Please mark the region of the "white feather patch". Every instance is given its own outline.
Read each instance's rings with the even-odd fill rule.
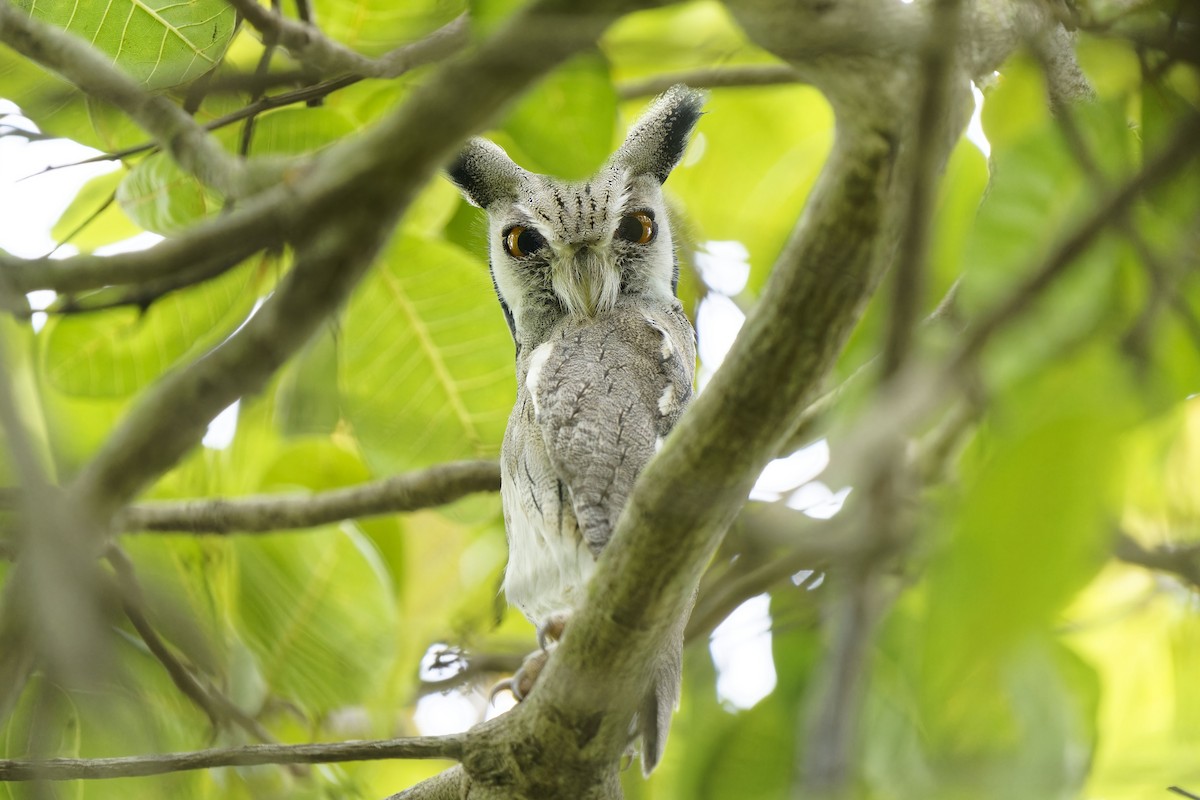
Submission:
[[[535,416],[539,414],[538,395],[538,386],[540,379],[540,374],[545,364],[552,352],[553,342],[546,342],[536,348],[532,353],[525,383],[533,403]]]
[[[658,409],[663,416],[669,415],[673,409],[675,404],[675,388],[673,384],[668,384],[665,388],[658,401]]]
[[[645,322],[662,337],[662,342],[660,352],[662,361],[667,361],[673,356],[675,349],[667,331],[663,326],[654,320],[648,317],[644,317]]]

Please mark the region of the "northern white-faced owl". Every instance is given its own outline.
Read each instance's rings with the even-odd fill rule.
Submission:
[[[581,603],[598,555],[608,541],[637,478],[678,419],[692,393],[695,359],[695,335],[676,295],[678,266],[661,187],[682,156],[690,133],[700,115],[704,94],[677,85],[658,98],[599,172],[587,182],[569,183],[522,170],[498,146],[482,139],[471,140],[447,171],[469,201],[487,211],[491,271],[500,303],[516,343],[517,395],[501,451],[502,501],[510,551],[503,585],[507,596],[541,632]],[[656,670],[651,691],[641,705],[635,729],[642,739],[643,770],[648,774],[660,759],[670,718],[679,698],[682,621]]]

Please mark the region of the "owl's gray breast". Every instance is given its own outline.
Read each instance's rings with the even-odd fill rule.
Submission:
[[[502,495],[509,538],[510,559],[504,583],[507,596],[537,625],[551,613],[576,606],[599,552],[607,542],[637,478],[690,399],[695,359],[694,333],[679,307],[654,307],[625,298],[610,312],[591,319],[564,318],[545,341],[523,357],[518,369],[519,390],[502,449]]]

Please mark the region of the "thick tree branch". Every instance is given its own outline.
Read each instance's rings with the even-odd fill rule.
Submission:
[[[499,464],[494,461],[465,461],[445,464],[356,486],[305,495],[272,495],[150,503],[132,506],[122,514],[120,526],[129,531],[167,531],[214,534],[265,532],[316,527],[344,520],[412,511],[446,504],[472,493],[498,491],[500,482]]]
[[[234,212],[208,219],[178,237],[166,239],[144,250],[107,256],[88,254],[61,259],[46,258],[22,259],[0,250],[0,268],[13,290],[23,293],[47,289],[66,295],[120,285],[141,286],[179,283],[179,274],[197,276],[197,280],[212,277],[233,267],[258,250],[277,243],[283,238],[287,210],[276,205],[286,197],[286,192],[278,189],[251,200]]]
[[[10,3],[2,3],[0,7],[0,40],[29,59],[61,75],[84,92],[119,108],[155,138],[160,146],[173,157],[182,169],[228,197],[241,197],[249,188],[244,167],[185,112],[165,97],[150,94],[85,41],[59,28],[40,22]]]
[[[275,764],[316,764],[389,759],[458,759],[462,754],[463,739],[461,735],[436,736],[354,742],[289,745],[265,744],[170,754],[89,759],[61,758],[33,761],[0,759],[0,782],[44,780],[52,781],[140,777],[216,767],[236,767]]]
[[[464,785],[467,781],[462,765],[457,765],[440,774],[411,788],[390,796],[387,800],[461,800],[465,796]]]

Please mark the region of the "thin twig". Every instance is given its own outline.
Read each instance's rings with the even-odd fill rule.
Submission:
[[[468,21],[465,16],[461,16],[418,41],[397,48],[378,59],[390,64],[395,74],[384,76],[371,76],[357,73],[340,75],[313,85],[270,96],[262,97],[240,109],[204,123],[202,127],[209,132],[217,130],[277,108],[318,100],[369,77],[398,77],[406,72],[442,60],[463,48],[469,39]],[[47,167],[29,177],[60,169],[105,161],[122,160],[131,156],[157,149],[159,145],[153,141],[72,162]],[[239,88],[255,92],[260,90],[259,83],[245,83],[248,79],[243,77],[239,83],[222,82],[220,78],[214,79],[213,86],[219,88]],[[261,80],[268,86],[274,81],[293,83],[312,73],[300,71],[279,76],[263,76]]]
[[[690,640],[710,634],[726,617],[747,600],[761,594],[804,569],[818,570],[834,562],[839,562],[856,555],[862,547],[861,537],[848,535],[854,530],[846,521],[845,516],[820,524],[779,502],[768,505],[752,504],[739,516],[739,524],[759,540],[771,542],[773,547],[757,566],[719,581],[701,593],[686,629],[686,638]],[[777,545],[786,542],[782,550]]]
[[[462,654],[461,658],[466,662],[464,667],[446,678],[431,680],[422,680],[417,693],[422,696],[439,692],[444,692],[458,687],[476,677],[489,674],[512,674],[520,668],[529,650],[518,653],[478,653]]]
[[[124,613],[153,656],[162,665],[177,688],[203,711],[216,729],[226,722],[234,723],[261,742],[275,743],[274,737],[256,720],[245,713],[222,694],[210,686],[204,686],[196,675],[180,661],[157,633],[146,614],[146,600],[132,562],[123,550],[114,545],[107,548],[106,557],[117,576]]]
[[[324,97],[336,91],[364,80],[364,76],[344,76],[276,95],[264,97],[240,109],[204,123],[204,129],[211,132],[274,109],[307,102]],[[75,161],[48,166],[21,179],[27,180],[52,171],[95,163],[120,160],[146,152],[156,151],[160,145],[154,142],[147,142],[137,145]]]
[[[475,492],[499,491],[500,471],[496,461],[465,461],[438,465],[421,471],[403,474],[356,486],[305,495],[263,495],[224,499],[212,499],[149,503],[132,506],[123,514],[122,524],[128,531],[162,531],[216,534],[265,532],[316,527],[344,520],[404,512],[443,505]]]
[[[248,22],[262,34],[265,41],[276,42],[307,68],[318,74],[327,76],[349,74],[378,78],[393,78],[412,68],[414,51],[425,58],[423,50],[430,47],[430,40],[437,36],[435,44],[442,56],[447,45],[451,51],[465,43],[468,19],[466,14],[461,15],[433,35],[406,47],[394,50],[377,59],[364,56],[327,37],[309,22],[291,20],[262,6],[255,0],[228,0]]]
[[[462,755],[464,737],[460,734],[353,742],[291,745],[264,744],[169,754],[89,759],[61,758],[34,761],[0,760],[0,782],[85,780],[139,777],[218,767],[234,767],[277,764],[315,764],[394,759],[458,759]]]
[[[672,86],[681,83],[696,88],[751,87],[796,84],[803,82],[798,73],[790,66],[778,64],[751,65],[692,70],[654,76],[647,78],[622,82],[617,87],[618,96],[622,99],[633,99],[660,94]]]
[[[116,192],[112,191],[105,200],[82,221],[62,238],[47,255],[47,257],[53,256],[58,250],[71,242],[79,234],[100,217],[116,200]]]

